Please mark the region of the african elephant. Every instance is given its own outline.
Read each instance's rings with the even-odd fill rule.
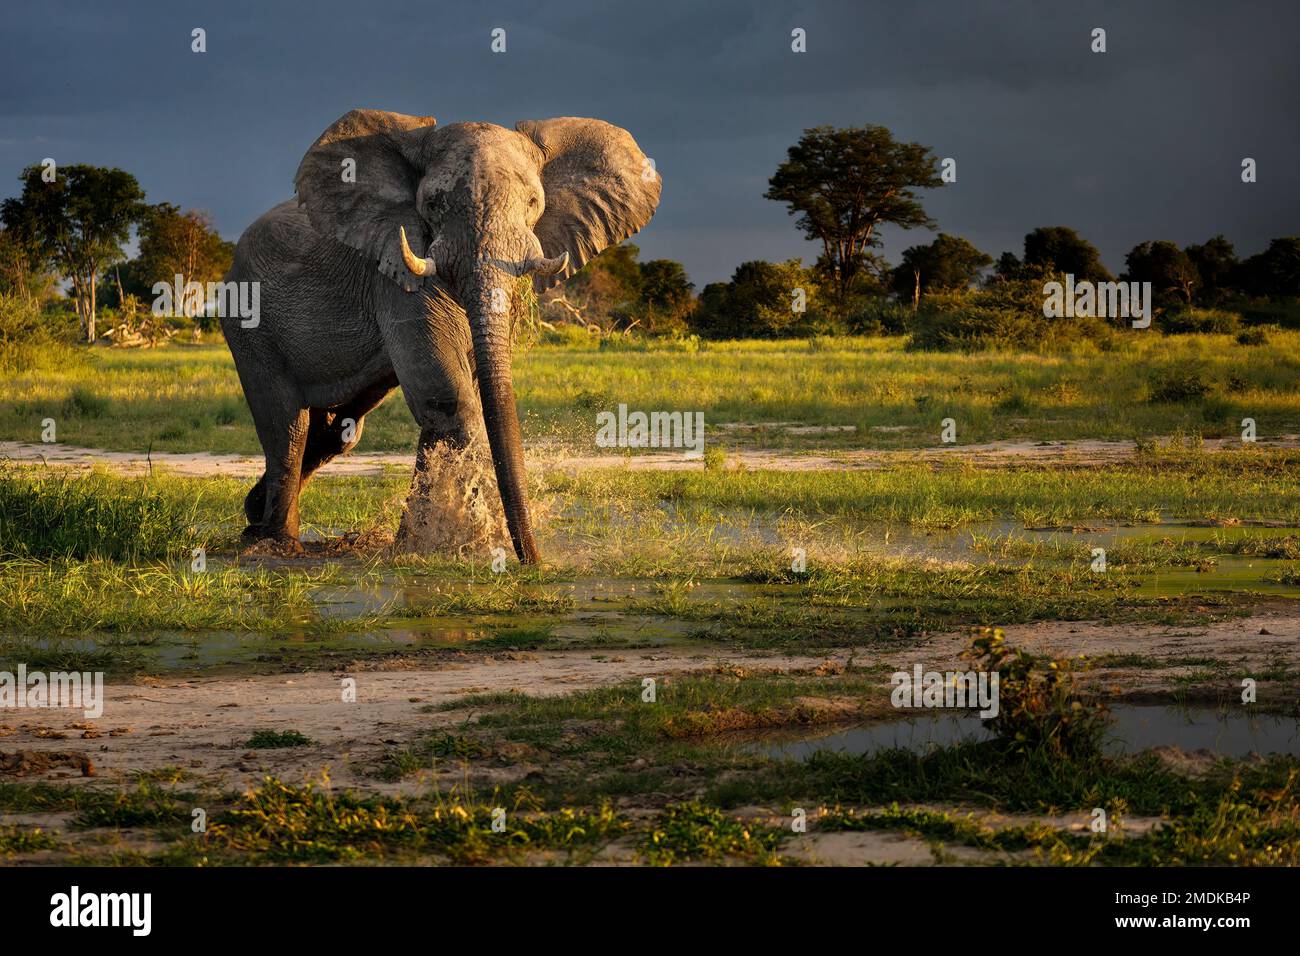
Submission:
[[[297,197],[263,214],[240,238],[227,282],[260,282],[260,314],[256,322],[224,315],[221,322],[266,457],[265,473],[245,499],[246,540],[274,539],[297,549],[299,491],[320,466],[357,444],[364,416],[398,385],[420,429],[420,452],[442,443],[460,449],[485,432],[509,533],[520,562],[539,561],[527,499],[522,440],[511,374],[511,314],[517,303],[519,277],[530,276],[538,293],[573,274],[602,250],[636,233],[649,221],[659,201],[661,179],[628,132],[599,120],[569,117],[519,122],[513,130],[480,121],[436,127],[434,118],[355,109],[330,126],[306,153],[295,176]]]

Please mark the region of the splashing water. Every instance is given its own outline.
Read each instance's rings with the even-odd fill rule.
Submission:
[[[511,550],[490,452],[483,441],[474,441],[460,450],[442,442],[424,451],[418,461],[393,548],[400,552],[451,554],[460,557],[473,553],[484,553],[497,546]]]

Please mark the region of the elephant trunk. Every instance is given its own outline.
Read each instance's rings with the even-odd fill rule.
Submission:
[[[528,502],[521,432],[513,387],[511,367],[512,348],[511,309],[515,297],[513,293],[514,277],[497,268],[483,263],[474,271],[463,299],[470,306],[467,310],[473,341],[478,383],[486,430],[507,525],[517,557],[523,565],[539,563],[540,555],[533,533]]]

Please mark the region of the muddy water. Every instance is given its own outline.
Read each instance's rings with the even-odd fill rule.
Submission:
[[[497,648],[558,648],[578,644],[593,648],[649,647],[698,643],[699,624],[672,614],[628,612],[627,601],[655,597],[660,584],[647,579],[611,579],[591,576],[536,586],[534,590],[572,596],[572,610],[488,613],[427,611],[440,605],[443,595],[465,591],[468,582],[449,574],[405,578],[390,574],[382,580],[319,587],[312,597],[322,618],[342,623],[355,619],[356,627],[330,634],[294,633],[272,636],[211,631],[199,636],[155,632],[122,643],[110,637],[32,642],[43,650],[89,652],[107,648],[134,658],[149,670],[171,672],[292,663],[301,666],[346,654],[482,646]],[[1300,598],[1300,586],[1269,579],[1282,569],[1295,568],[1296,561],[1213,553],[1226,550],[1245,534],[1263,538],[1297,536],[1297,529],[1252,527],[1218,528],[1176,524],[1092,527],[1075,531],[1026,529],[1015,521],[989,522],[956,530],[929,531],[910,527],[866,526],[827,521],[812,532],[824,555],[863,552],[891,557],[1018,565],[1024,558],[991,556],[971,546],[981,538],[1004,536],[1069,546],[1071,557],[1035,557],[1038,566],[1078,566],[1092,547],[1114,548],[1128,542],[1221,543],[1203,553],[1216,559],[1204,570],[1165,567],[1141,573],[1137,594],[1154,596],[1234,591]],[[709,516],[715,541],[783,546],[789,528],[771,516],[725,516],[714,513]],[[703,579],[681,597],[691,602],[726,602],[760,597],[798,599],[799,588]],[[667,523],[705,527],[705,515],[679,515]],[[361,619],[378,613],[389,617],[382,627],[365,624]],[[490,582],[474,583],[477,594],[491,590]],[[943,733],[942,727],[929,727],[925,733]]]
[[[1151,706],[1119,706],[1111,709],[1112,722],[1105,750],[1114,755],[1133,753],[1159,746],[1176,746],[1186,751],[1206,750],[1220,756],[1243,757],[1253,753],[1300,755],[1300,719],[1268,715],[1253,715],[1210,708],[1186,708]],[[777,759],[806,760],[819,751],[864,756],[897,747],[921,754],[931,749],[990,739],[992,735],[978,715],[943,713],[886,721],[814,736],[774,738],[743,744],[747,750]]]

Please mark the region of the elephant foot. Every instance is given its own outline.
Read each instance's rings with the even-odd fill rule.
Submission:
[[[284,534],[268,534],[261,525],[251,525],[241,534],[241,539],[245,546],[241,554],[247,556],[265,556],[288,557],[304,554],[304,549],[297,537]]]
[[[412,481],[395,540],[394,548],[399,552],[485,555],[495,546],[509,547],[509,539],[499,500],[490,454],[485,448],[471,445],[459,450],[444,442],[422,450]]]

